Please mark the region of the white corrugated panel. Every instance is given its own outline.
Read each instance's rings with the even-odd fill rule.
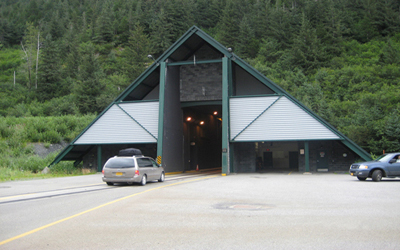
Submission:
[[[135,103],[119,104],[120,108],[115,104],[100,117],[74,144],[92,144],[115,143],[152,143],[157,142],[158,132],[158,118],[159,102],[144,102],[142,103]]]
[[[274,97],[234,98],[230,99],[230,114],[231,138],[235,141],[253,141],[300,140],[333,139],[339,139],[339,137],[324,125],[291,101],[285,97]],[[265,109],[267,110],[262,114]]]

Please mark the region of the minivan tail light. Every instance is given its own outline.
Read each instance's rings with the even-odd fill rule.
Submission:
[[[139,175],[139,170],[135,170],[135,175]]]

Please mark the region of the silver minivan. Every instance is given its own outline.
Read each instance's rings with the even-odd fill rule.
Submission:
[[[105,164],[102,171],[103,175],[102,180],[108,184],[106,185],[114,185],[114,183],[125,183],[130,184],[135,183],[139,183],[142,185],[146,185],[147,182],[156,180],[162,183],[165,179],[165,173],[163,168],[155,162],[152,158],[141,155],[135,155],[131,156],[116,156],[109,159]]]

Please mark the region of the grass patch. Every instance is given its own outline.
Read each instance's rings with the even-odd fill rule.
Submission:
[[[91,115],[83,116],[70,116],[50,117],[1,117],[0,122],[0,182],[18,180],[37,178],[46,178],[66,176],[88,174],[95,173],[95,170],[82,169],[82,167],[75,167],[72,162],[61,162],[51,168],[49,173],[45,174],[41,171],[54,160],[58,152],[53,153],[44,158],[35,155],[33,143],[38,142],[42,143],[48,149],[52,143],[58,143],[61,141],[70,141],[74,138],[95,118]]]
[[[58,153],[53,153],[44,158],[37,156],[25,156],[27,155],[22,156],[4,159],[1,161],[0,172],[0,182],[19,180],[23,180],[39,178],[49,178],[71,176],[83,175],[88,174],[93,174],[97,172],[94,170],[83,169],[80,167],[75,167],[72,162],[60,162],[59,164],[55,165],[50,168],[50,172],[46,174],[42,173],[43,169],[50,164],[57,154]]]

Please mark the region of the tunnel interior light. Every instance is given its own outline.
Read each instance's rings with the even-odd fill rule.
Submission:
[[[218,112],[216,111],[213,112],[214,115],[218,115]]]
[[[186,121],[190,122],[191,120],[192,122],[192,117],[187,117]]]
[[[204,125],[204,121],[200,121],[199,125],[200,123],[200,125]]]

